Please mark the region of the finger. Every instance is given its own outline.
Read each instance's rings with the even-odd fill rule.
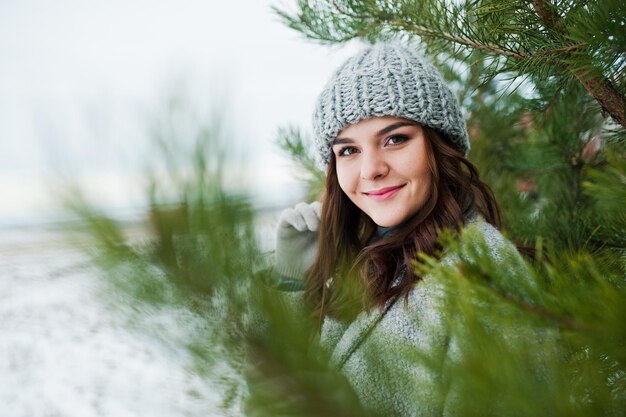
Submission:
[[[296,206],[296,211],[300,212],[306,224],[307,229],[311,231],[317,231],[319,228],[319,218],[311,204],[301,203]]]
[[[307,226],[302,214],[295,209],[289,208],[283,211],[280,216],[279,221],[279,229],[294,229],[298,231],[303,231],[307,229]]]

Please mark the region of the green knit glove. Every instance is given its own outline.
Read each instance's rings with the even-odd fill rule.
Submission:
[[[300,203],[294,207],[284,210],[279,217],[276,242],[276,257],[275,270],[281,277],[291,279],[301,279],[314,262],[317,252],[321,206],[321,202],[314,202],[310,204]]]

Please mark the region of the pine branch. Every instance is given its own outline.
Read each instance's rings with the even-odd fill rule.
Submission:
[[[420,35],[424,35],[450,41],[462,45],[499,55],[511,57],[518,59],[527,59],[529,55],[522,54],[518,52],[498,47],[497,45],[481,43],[473,40],[467,37],[456,35],[446,32],[439,32],[420,25],[410,24],[399,19],[394,19],[389,21],[389,23],[394,24],[403,29]]]
[[[386,31],[415,34],[428,39],[439,41],[442,48],[458,45],[507,59],[489,70],[490,74],[507,72],[534,73],[542,78],[559,74],[571,77],[581,84],[606,113],[626,129],[626,98],[619,83],[620,78],[607,75],[608,69],[595,62],[594,41],[586,38],[592,32],[591,28],[578,36],[573,32],[578,22],[571,17],[582,7],[569,4],[568,14],[560,15],[556,7],[567,8],[567,4],[552,4],[550,0],[534,0],[526,7],[516,3],[476,5],[477,4],[453,5],[436,1],[429,4],[398,1],[383,2],[327,0],[316,2],[317,7],[312,7],[309,1],[301,1],[301,14],[294,17],[275,9],[288,23],[291,27],[311,38],[333,43],[359,38],[375,39],[385,36]],[[487,20],[483,23],[476,23],[478,18]],[[509,20],[504,16],[512,10]]]
[[[404,29],[423,36],[424,35],[434,37],[453,42],[457,44],[470,47],[497,55],[511,57],[520,60],[537,60],[536,55],[543,56],[555,55],[574,51],[582,48],[586,45],[583,43],[579,43],[560,48],[556,48],[534,51],[530,54],[526,54],[509,49],[505,49],[494,44],[482,43],[463,36],[455,35],[448,32],[437,32],[421,25],[409,24],[398,19],[389,22],[395,24]]]
[[[575,44],[560,48],[549,49],[545,50],[533,51],[533,55],[553,55],[571,52],[584,48],[587,45],[583,43],[577,43]],[[527,54],[525,57],[529,57]]]
[[[593,65],[588,55],[584,57],[583,65],[576,68],[571,65],[564,62],[562,63],[576,78],[584,87],[587,92],[597,101],[599,102],[603,110],[613,117],[619,124],[626,128],[626,97],[619,92],[605,76],[589,74],[601,74],[601,72]],[[548,0],[533,0],[533,4],[536,12],[547,28],[561,35],[567,35],[567,31],[563,27],[561,20],[557,14],[550,7],[551,5]]]
[[[308,151],[309,143],[297,128],[293,127],[280,128],[276,142],[278,146],[296,165],[302,169],[303,178],[306,184],[307,192],[307,201],[314,201],[320,199],[325,178],[325,172],[317,166],[315,160]]]
[[[463,276],[469,276],[468,269],[472,269],[472,272],[478,275],[487,288],[489,288],[493,294],[522,310],[536,316],[540,317],[545,320],[553,323],[563,329],[578,331],[585,330],[584,326],[571,317],[561,316],[543,307],[526,302],[501,289],[489,284],[492,280],[490,275],[482,269],[470,266],[461,262],[458,266]]]
[[[560,33],[563,29],[560,20],[550,8],[551,4],[546,4],[546,0],[533,0],[533,5],[538,16],[539,16],[549,29],[557,29]]]

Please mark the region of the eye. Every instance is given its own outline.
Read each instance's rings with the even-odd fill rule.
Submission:
[[[386,142],[386,145],[397,145],[401,144],[405,142],[409,139],[408,136],[404,135],[393,135],[388,138]]]
[[[357,148],[352,146],[347,146],[340,148],[337,153],[338,158],[339,157],[342,157],[349,156],[357,152]]]

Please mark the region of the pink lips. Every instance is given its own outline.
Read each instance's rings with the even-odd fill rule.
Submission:
[[[383,201],[388,199],[394,196],[400,189],[404,187],[405,183],[404,185],[383,188],[378,190],[363,193],[377,201]]]

